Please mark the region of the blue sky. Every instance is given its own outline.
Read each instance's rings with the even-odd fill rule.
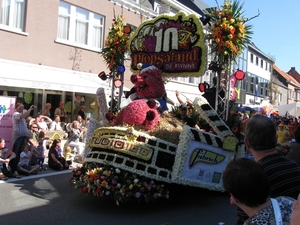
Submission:
[[[246,0],[243,7],[244,15],[245,17],[250,18],[258,14],[258,9],[260,13],[260,16],[246,23],[252,25],[252,30],[254,34],[252,36],[252,42],[264,53],[275,58],[275,64],[283,71],[288,72],[291,67],[296,67],[297,72],[300,72],[300,25],[298,16],[300,8],[300,0]],[[217,5],[215,0],[202,0],[208,5],[215,8]],[[220,6],[223,4],[224,0],[219,0],[218,2]],[[240,1],[242,4],[243,0]]]

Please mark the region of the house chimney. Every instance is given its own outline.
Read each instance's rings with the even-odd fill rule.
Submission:
[[[294,76],[296,75],[296,71],[295,67],[291,67],[290,71],[288,73],[289,75],[295,78]]]

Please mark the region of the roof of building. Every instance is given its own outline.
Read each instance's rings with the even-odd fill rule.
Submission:
[[[197,13],[203,16],[204,14],[203,10],[210,7],[208,6],[210,5],[208,5],[201,0],[176,0],[187,7],[191,9]]]
[[[294,78],[288,74],[283,71],[274,64],[273,65],[273,69],[275,70],[283,77],[287,80],[289,81],[293,81],[291,82],[298,86],[300,86],[299,82]]]
[[[295,67],[291,67],[291,69],[287,72],[289,75],[290,72],[294,72],[298,75],[300,75],[296,69]]]
[[[274,81],[280,86],[286,88],[287,88],[287,85],[286,85],[280,81],[277,77],[274,77]]]
[[[249,48],[249,47],[257,52],[266,58],[274,62],[275,62],[274,58],[271,56],[269,56],[259,49],[254,43],[255,42],[252,42],[248,44],[248,50]]]

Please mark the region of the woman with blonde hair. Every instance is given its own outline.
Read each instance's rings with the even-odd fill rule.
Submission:
[[[51,113],[50,110],[52,107],[51,103],[46,103],[45,107],[46,105],[46,107],[42,114],[44,116],[46,116],[50,118],[51,117]]]
[[[85,131],[86,131],[86,128],[80,129],[81,128],[79,122],[77,120],[72,122],[71,130],[69,134],[68,143],[69,146],[74,147],[77,149],[77,154],[80,155],[81,155],[85,147],[85,143],[81,142],[80,143],[80,139]]]

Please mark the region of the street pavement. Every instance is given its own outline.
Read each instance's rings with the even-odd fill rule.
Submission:
[[[112,225],[160,225],[167,222],[173,225],[216,225],[220,222],[224,222],[227,225],[235,225],[235,207],[230,206],[229,202],[229,198],[227,193],[216,192],[203,189],[173,185],[170,188],[170,200],[153,204],[139,203],[122,204],[118,206],[109,198],[97,198],[90,194],[82,194],[69,182],[71,175],[71,170],[55,171],[50,170],[41,172],[37,175],[24,176],[20,179],[11,178],[6,181],[0,181],[0,224],[11,225],[36,225],[70,224],[74,225],[89,224]]]

